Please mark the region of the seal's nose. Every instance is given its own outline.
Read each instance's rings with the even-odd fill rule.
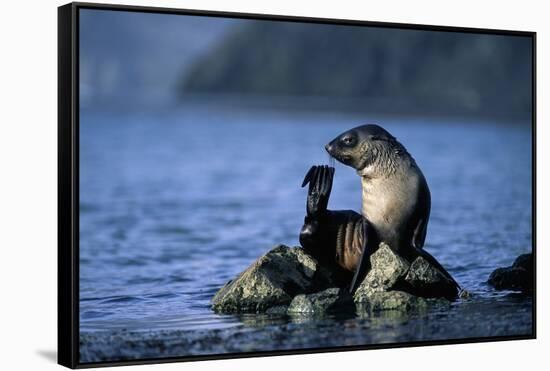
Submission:
[[[333,146],[329,143],[325,145],[325,148],[327,152],[331,153],[332,147]]]

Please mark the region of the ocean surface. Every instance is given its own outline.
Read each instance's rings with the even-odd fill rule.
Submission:
[[[80,126],[80,325],[82,362],[139,358],[386,343],[530,334],[532,322],[532,298],[508,292],[497,292],[486,284],[489,275],[496,267],[509,266],[518,255],[532,251],[532,182],[531,133],[529,124],[485,121],[424,119],[324,112],[278,112],[259,110],[214,109],[206,105],[146,113],[133,113],[81,111]],[[472,300],[455,303],[450,308],[413,316],[295,318],[272,315],[218,315],[211,311],[208,303],[217,290],[276,244],[298,245],[298,234],[304,217],[306,190],[299,187],[310,165],[329,163],[323,146],[341,132],[363,123],[378,123],[397,137],[411,153],[426,176],[432,195],[432,208],[425,248],[472,294]],[[361,209],[360,181],[353,169],[337,164],[329,209]]]

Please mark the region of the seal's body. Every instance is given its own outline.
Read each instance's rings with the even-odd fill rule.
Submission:
[[[326,209],[331,192],[334,169],[327,166],[313,166],[307,174],[302,185],[309,184],[307,204],[307,214],[300,235],[300,244],[320,261],[332,263],[346,271],[354,274],[351,283],[351,292],[355,291],[369,268],[370,256],[381,242],[385,242],[398,254],[411,262],[420,255],[437,267],[460,288],[447,271],[428,253],[422,249],[426,236],[431,204],[430,192],[424,176],[413,158],[399,142],[384,129],[376,125],[363,125],[350,130],[340,135],[326,145],[326,149],[332,157],[356,170],[361,179],[362,191],[362,215],[350,210],[334,211]]]
[[[384,129],[376,125],[364,125],[350,130],[338,136],[326,146],[326,151],[339,161],[354,168],[361,178],[362,192],[362,215],[369,221],[373,228],[378,242],[385,242],[397,252],[404,256],[410,256],[411,247],[422,248],[425,240],[430,212],[431,202],[430,192],[423,174],[413,158],[399,142]]]
[[[334,278],[338,281],[349,283],[349,276],[353,273],[352,289],[369,265],[363,263],[369,260],[364,253],[367,249],[370,234],[372,234],[368,221],[360,214],[351,210],[340,210],[336,211],[328,210],[327,206],[331,191],[334,172],[334,168],[326,166],[313,166],[306,175],[302,186],[309,185],[306,209],[307,213],[300,234],[300,242],[303,248],[322,263],[331,266],[338,274]]]
[[[364,218],[359,214],[350,210],[339,210],[337,211],[327,210],[323,216],[317,216],[315,222],[306,217],[306,221],[302,229],[300,241],[303,247],[324,263],[330,263],[334,262],[343,269],[351,273],[355,272],[358,265],[367,240],[366,225]]]

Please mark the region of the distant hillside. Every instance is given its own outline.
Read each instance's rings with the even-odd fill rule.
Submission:
[[[136,12],[83,9],[80,13],[80,85],[81,91],[80,102],[83,107],[102,109],[116,107],[129,107],[162,104],[173,100],[175,86],[180,75],[195,58],[222,38],[223,34],[237,22],[229,19],[214,19],[206,17],[185,16]]]
[[[293,23],[287,22],[250,21],[228,33],[225,40],[198,59],[185,73],[179,86],[180,93],[250,94],[264,96],[312,96],[342,98],[357,98],[365,104],[365,109],[374,109],[389,112],[419,111],[460,114],[510,114],[527,116],[530,112],[531,92],[531,47],[529,38],[513,36],[478,35],[474,34]]]

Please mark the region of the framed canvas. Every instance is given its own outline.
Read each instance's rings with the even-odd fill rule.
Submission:
[[[58,8],[59,63],[58,80],[59,155],[58,210],[58,363],[73,368],[509,340],[536,338],[535,32],[452,27],[82,3],[71,3]]]

